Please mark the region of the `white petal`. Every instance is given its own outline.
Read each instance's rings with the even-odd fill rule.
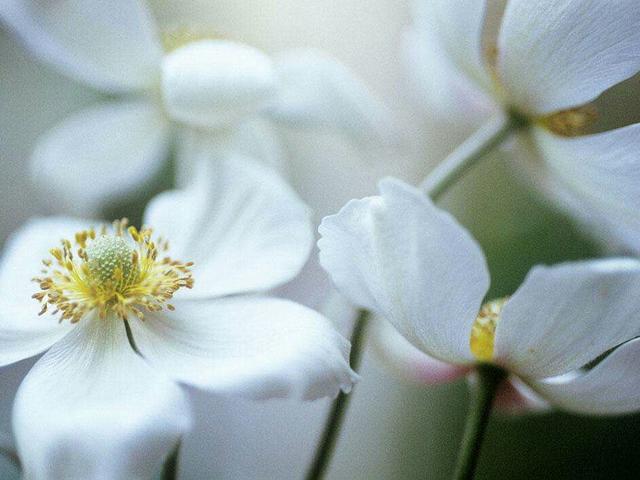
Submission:
[[[467,0],[429,0],[421,2],[418,18],[419,25],[423,30],[432,29],[440,40],[441,44],[451,60],[457,67],[482,86],[488,86],[490,81],[486,71],[482,43],[485,18],[487,7],[486,0],[478,0],[471,2]]]
[[[605,90],[638,72],[640,68],[640,56],[637,49],[640,44],[640,11],[636,0],[621,0],[613,2],[602,0],[567,0],[559,3],[555,0],[510,0],[507,6],[499,39],[499,55],[498,64],[501,81],[515,105],[523,111],[534,114],[544,114],[584,104],[594,99]]]
[[[471,328],[489,285],[489,275],[484,257],[479,247],[464,228],[459,225],[450,215],[436,208],[431,201],[418,190],[397,180],[387,179],[380,182],[381,196],[350,201],[337,215],[324,218],[319,230],[322,236],[319,242],[321,264],[327,270],[340,291],[356,304],[379,313],[393,324],[411,343],[424,352],[441,360],[464,364],[472,359],[469,344]]]
[[[133,335],[141,352],[150,362],[178,380],[222,394],[236,394],[250,398],[293,397],[307,400],[336,395],[340,389],[348,392],[357,377],[348,366],[349,342],[336,332],[329,321],[314,311],[293,302],[272,298],[243,296],[225,299],[183,301],[175,303],[176,311],[146,316],[144,321],[132,324]]]
[[[151,14],[140,0],[112,0],[108,2],[99,2],[88,0],[61,0],[53,1],[31,0],[4,0],[0,5],[0,21],[6,22],[36,56],[80,80],[107,91],[124,91],[150,88],[157,80],[162,51],[157,38]]]
[[[96,214],[106,203],[141,188],[160,168],[168,152],[169,141],[168,126],[159,110],[149,103],[141,102],[106,103],[77,113],[64,121],[41,138],[34,151],[31,166],[32,174],[42,196],[57,209],[84,215]]]
[[[196,166],[201,158],[216,162],[215,158],[224,158],[228,151],[236,152],[241,155],[254,159],[268,166],[281,173],[286,172],[285,159],[285,154],[279,141],[277,133],[268,122],[258,118],[238,124],[231,132],[225,132],[206,130],[201,130],[188,127],[182,128],[178,137],[175,156],[176,162],[176,174],[178,186],[183,187],[191,183],[196,173]]]
[[[62,217],[32,219],[7,240],[0,262],[0,365],[5,365],[34,355],[46,349],[65,335],[70,329],[70,323],[59,324],[57,318],[49,315],[37,316],[41,306],[31,296],[40,289],[31,279],[39,275],[42,268],[42,260],[50,257],[49,250],[57,246],[62,238],[73,238],[73,234],[91,225],[79,220]]]
[[[640,334],[640,298],[637,294],[640,288],[640,262],[632,259],[609,259],[560,264],[552,267],[539,266],[532,269],[522,285],[506,304],[496,330],[495,345],[495,357],[496,361],[522,376],[536,378],[555,376],[578,369],[609,349]]]
[[[531,382],[533,388],[555,405],[568,411],[587,414],[619,414],[628,413],[640,410],[640,371],[638,367],[640,360],[640,339],[635,339],[619,347],[595,367],[583,374],[562,377],[545,381]]]
[[[173,119],[192,125],[207,127],[221,127],[242,119],[259,111],[274,96],[276,85],[276,76],[274,67],[270,59],[257,49],[246,45],[228,41],[212,40],[204,40],[190,43],[170,53],[164,58],[162,68],[162,91],[167,110]]]
[[[594,205],[596,212],[604,215],[615,212],[620,216],[626,214],[630,226],[638,227],[640,223],[640,167],[638,163],[640,148],[640,123],[598,134],[571,138],[559,137],[541,129],[534,129],[534,137],[541,153],[547,161],[551,171],[571,191]],[[640,229],[636,233],[640,235]]]
[[[561,139],[538,128],[532,128],[532,133],[537,139],[537,148],[530,148],[534,144],[530,135],[522,135],[518,138],[525,141],[514,144],[517,149],[517,155],[512,155],[514,161],[518,166],[514,173],[518,174],[523,181],[531,183],[560,208],[575,219],[586,235],[593,237],[601,242],[607,252],[613,253],[628,252],[640,252],[640,217],[637,210],[626,209],[626,205],[620,202],[616,205],[609,201],[602,201],[592,194],[609,194],[616,189],[579,190],[584,187],[583,182],[575,182],[575,178],[580,178],[582,172],[575,170],[577,163],[568,156],[567,173],[571,173],[572,169],[576,172],[575,177],[571,174],[562,173],[565,156],[564,152],[558,155],[553,147],[556,143],[571,150],[572,141],[576,140],[579,144],[581,139]],[[543,154],[548,163],[543,164],[540,158]]]
[[[232,148],[236,151],[241,154],[257,160],[272,168],[282,174],[286,172],[286,156],[276,130],[268,121],[257,118],[250,121],[244,122],[235,129],[232,141]]]
[[[19,453],[26,478],[49,479],[71,478],[76,479],[116,480],[126,478],[151,478],[188,428],[189,422],[185,398],[177,386],[151,369],[147,363],[134,353],[127,341],[123,322],[114,318],[100,319],[93,315],[84,319],[62,340],[40,359],[24,380],[17,394],[14,407],[13,424]]]
[[[391,118],[391,113],[374,96],[367,86],[356,77],[344,66],[324,53],[313,50],[295,50],[281,56],[276,63],[279,81],[279,92],[269,109],[268,114],[277,121],[294,127],[315,128],[344,132],[356,140],[365,142],[373,140],[389,143],[395,143],[399,134]]]
[[[467,373],[468,368],[440,361],[424,353],[413,345],[404,337],[386,320],[381,320],[374,323],[370,336],[370,344],[373,351],[380,359],[384,365],[390,368],[396,374],[418,383],[430,385],[454,381]]]
[[[192,296],[205,297],[266,290],[287,282],[297,275],[307,260],[314,239],[308,209],[291,189],[274,172],[238,155],[230,158],[213,158],[213,162],[200,162],[196,181],[190,188],[162,193],[151,201],[146,212],[145,223],[170,241],[172,246],[171,255],[184,261],[194,261],[195,288],[185,293]]]
[[[452,128],[465,131],[468,136],[481,125],[488,117],[497,112],[496,104],[475,84],[457,69],[450,58],[443,52],[439,40],[431,30],[419,30],[415,28],[404,33],[402,48],[403,62],[409,74],[424,111],[430,116],[436,117],[437,121],[450,123]]]

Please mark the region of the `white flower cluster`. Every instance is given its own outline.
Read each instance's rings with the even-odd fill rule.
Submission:
[[[0,259],[0,366],[44,353],[22,382],[14,402],[13,426],[23,474],[33,479],[150,479],[190,428],[192,419],[182,384],[219,395],[262,400],[270,398],[319,399],[349,392],[358,378],[349,365],[350,344],[321,313],[279,296],[273,290],[296,278],[310,258],[314,241],[311,212],[287,181],[279,128],[314,130],[340,135],[361,149],[396,147],[398,129],[389,112],[349,70],[319,50],[297,50],[273,57],[252,46],[212,34],[161,31],[147,5],[139,0],[2,0],[0,20],[36,58],[102,93],[102,101],[72,115],[39,138],[30,162],[33,184],[57,216],[32,218],[9,238]],[[426,384],[449,381],[489,365],[505,374],[496,398],[507,409],[559,408],[583,414],[616,414],[640,411],[640,260],[618,257],[533,267],[521,286],[507,298],[486,299],[491,277],[484,254],[470,233],[428,196],[442,190],[486,151],[461,151],[418,188],[396,179],[382,179],[378,195],[352,201],[320,223],[319,260],[337,288],[353,305],[376,315],[372,340],[387,361]],[[492,116],[500,127],[490,148],[500,148],[518,175],[619,253],[640,252],[640,123],[600,130],[602,93],[640,72],[640,10],[636,0],[504,0],[423,0],[416,2],[414,24],[406,34],[403,52],[427,112],[452,131],[477,129]],[[159,193],[147,204],[140,229],[123,219],[110,223],[99,217],[110,203],[147,188],[172,160],[174,189]]]

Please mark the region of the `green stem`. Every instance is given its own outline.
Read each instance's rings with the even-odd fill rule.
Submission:
[[[317,480],[322,478],[327,468],[335,446],[337,439],[351,396],[344,393],[340,392],[332,408],[320,442],[313,461],[306,475],[306,480]],[[364,342],[364,337],[365,329],[369,316],[369,312],[361,309],[356,320],[352,334],[351,341],[352,346],[351,349],[350,362],[351,366],[355,371],[359,368]]]
[[[514,132],[525,125],[525,121],[516,115],[507,115],[501,114],[492,119],[464,142],[432,171],[421,184],[420,188],[429,196],[436,201],[474,165],[488,153],[504,142]],[[320,443],[312,464],[306,476],[306,480],[316,480],[321,479],[329,463],[346,409],[348,405],[348,396],[341,392],[334,404],[329,417]],[[351,363],[352,368],[357,369],[363,346],[363,329],[370,312],[361,310],[357,319],[352,336]]]
[[[474,478],[475,471],[477,466],[482,443],[490,415],[493,401],[496,391],[506,375],[505,371],[497,367],[486,364],[480,364],[477,368],[477,383],[472,393],[472,397],[458,460],[453,478],[455,480],[470,480]]]
[[[161,476],[161,480],[174,480],[177,478],[178,462],[178,458],[180,450],[180,443],[178,443],[170,455],[165,462],[162,471]]]
[[[489,121],[460,145],[444,160],[435,167],[419,186],[429,196],[436,201],[472,167],[487,154],[502,144],[516,130],[522,127],[524,123],[522,119],[514,115],[508,115],[500,114]]]

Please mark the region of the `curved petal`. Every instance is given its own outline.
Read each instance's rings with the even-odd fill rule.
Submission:
[[[490,82],[485,63],[482,44],[487,4],[487,0],[478,0],[471,2],[464,0],[427,0],[420,3],[416,16],[420,28],[425,31],[432,30],[440,40],[442,46],[450,58],[457,67],[482,86],[488,87]]]
[[[431,385],[454,381],[468,373],[468,368],[440,361],[422,352],[413,345],[404,337],[386,320],[381,320],[374,323],[369,342],[374,353],[379,357],[383,364],[401,376],[417,383]]]
[[[38,291],[38,285],[31,280],[40,274],[43,259],[48,258],[50,249],[57,246],[62,238],[73,238],[74,233],[88,227],[87,223],[80,220],[62,217],[32,219],[10,236],[6,243],[0,262],[0,365],[5,365],[37,354],[48,348],[66,334],[71,327],[69,323],[59,324],[57,318],[49,315],[37,316],[41,306],[31,296]]]
[[[322,52],[310,49],[291,51],[277,59],[276,65],[279,82],[279,92],[267,111],[268,115],[278,122],[295,127],[327,129],[345,133],[358,141],[366,142],[372,140],[389,144],[395,143],[400,134],[393,122],[391,112],[376,99],[367,86],[351,73],[346,67]]]
[[[533,388],[553,404],[568,411],[586,414],[607,415],[629,413],[640,410],[640,371],[638,367],[640,360],[640,339],[635,339],[620,346],[602,361],[586,373],[540,381],[531,381]]]
[[[357,377],[348,366],[349,342],[336,332],[329,321],[314,311],[293,302],[272,298],[246,296],[224,299],[176,302],[176,311],[146,316],[144,321],[132,324],[133,335],[142,353],[150,362],[178,380],[222,394],[236,394],[250,398],[295,397],[307,400],[336,395],[340,390],[349,391]]]
[[[104,204],[143,186],[160,168],[168,152],[169,128],[160,111],[151,104],[140,101],[102,104],[75,114],[44,135],[38,142],[32,156],[31,171],[40,193],[57,207],[65,211],[85,215],[97,214]]]
[[[141,0],[112,0],[108,2],[97,2],[89,0],[4,0],[0,5],[0,21],[6,22],[36,56],[78,79],[103,90],[118,92],[151,88],[157,80],[162,52],[161,46],[157,38],[151,14]]]
[[[166,108],[173,119],[192,125],[212,128],[225,126],[257,112],[273,97],[276,87],[276,74],[272,62],[265,54],[250,46],[234,42],[217,40],[204,40],[189,43],[185,46],[173,51],[164,58],[162,66],[162,90]]]
[[[606,351],[640,334],[640,298],[637,294],[640,288],[640,261],[629,259],[609,259],[560,264],[552,267],[538,266],[531,270],[524,282],[505,306],[495,332],[495,361],[522,376],[532,378],[545,378],[567,373],[582,367]]]
[[[19,388],[14,405],[13,424],[19,453],[26,478],[50,479],[73,478],[104,480],[128,478],[151,478],[189,426],[186,400],[177,386],[151,369],[147,363],[133,352],[128,342],[122,322],[114,318],[100,319],[93,315],[84,319],[63,339],[38,361]]]
[[[170,241],[172,246],[171,255],[182,260],[196,262],[193,271],[195,287],[183,295],[207,297],[266,290],[285,283],[297,275],[307,260],[314,239],[308,209],[293,191],[274,172],[243,157],[222,152],[229,158],[203,159],[200,163],[195,183],[190,188],[162,193],[151,201],[146,212],[145,223]]]
[[[498,64],[501,81],[515,105],[525,112],[540,115],[581,105],[593,100],[605,90],[638,72],[640,68],[640,56],[637,52],[640,41],[640,10],[635,0],[623,0],[612,2],[601,0],[569,0],[559,3],[554,0],[542,0],[534,2],[527,0],[510,0],[505,11],[502,28],[499,37]]]
[[[574,192],[588,200],[602,213],[606,214],[614,211],[626,214],[637,226],[640,222],[640,150],[640,124],[636,124],[601,133],[573,138],[558,137],[542,129],[534,129],[534,136],[537,146],[555,175]]]
[[[469,135],[481,125],[489,117],[497,112],[497,105],[470,80],[460,72],[442,50],[438,39],[431,30],[419,30],[415,28],[405,32],[403,36],[402,51],[403,63],[411,78],[410,79],[425,112],[430,116],[434,116],[438,122],[446,122],[451,124],[452,128],[459,129]]]
[[[489,274],[483,254],[475,241],[450,215],[436,208],[430,200],[417,189],[394,179],[386,179],[380,182],[381,196],[350,201],[338,214],[324,218],[319,230],[322,236],[319,242],[321,263],[341,292],[356,304],[379,313],[392,323],[411,343],[424,352],[441,360],[457,363],[465,363],[472,360],[469,344],[471,329],[489,285]]]

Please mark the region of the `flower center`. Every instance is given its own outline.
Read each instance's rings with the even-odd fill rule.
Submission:
[[[159,253],[168,250],[168,243],[160,238],[155,243],[151,238],[153,230],[146,228],[140,231],[133,227],[127,228],[127,220],[115,221],[111,231],[104,227],[98,233],[93,229],[85,230],[75,234],[75,246],[68,240],[61,240],[61,247],[50,249],[51,257],[42,261],[44,265],[43,276],[34,279],[40,286],[40,291],[32,296],[42,304],[41,315],[51,307],[55,307],[53,314],[60,314],[60,321],[67,320],[76,323],[93,310],[97,310],[101,318],[114,314],[125,321],[131,313],[142,319],[145,312],[161,311],[164,307],[173,311],[173,306],[168,302],[181,287],[192,288],[193,280],[190,269],[193,264],[175,261],[167,257],[159,258]]]
[[[162,45],[165,53],[169,53],[182,47],[190,43],[202,40],[213,40],[222,38],[222,36],[213,32],[207,32],[185,27],[178,27],[163,32],[161,36]]]
[[[598,113],[596,108],[592,103],[578,107],[560,111],[544,117],[539,120],[542,125],[555,134],[566,137],[571,137],[588,134],[592,126],[598,118]]]
[[[494,347],[495,331],[503,308],[509,297],[498,299],[484,304],[472,326],[470,341],[470,348],[475,357],[480,361],[487,362],[492,360],[494,351]]]

